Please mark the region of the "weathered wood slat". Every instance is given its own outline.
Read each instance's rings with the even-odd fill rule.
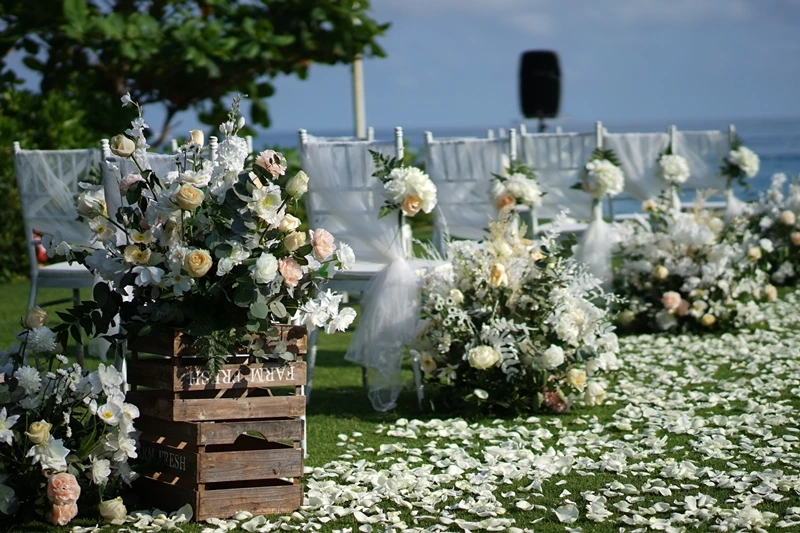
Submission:
[[[304,396],[251,396],[235,398],[181,398],[175,399],[166,396],[160,391],[129,391],[127,401],[137,406],[141,414],[165,420],[186,422],[201,421],[262,418],[266,415],[277,418],[301,416],[305,414],[306,401]]]
[[[132,351],[172,357],[188,357],[196,355],[196,350],[191,347],[195,338],[177,330],[172,336],[168,334],[139,337],[129,344],[129,349]],[[293,353],[301,355],[307,353],[307,341],[306,328],[303,326],[275,325],[279,332],[279,339],[267,340],[265,351],[274,346],[280,341],[286,342],[287,350]]]
[[[256,515],[262,514],[266,515],[292,512],[302,506],[303,492],[302,485],[275,480],[268,483],[235,488],[217,488],[200,491],[191,489],[142,475],[137,482],[144,501],[152,506],[163,506],[166,501],[177,507],[186,504],[192,505],[194,512],[194,520],[199,522],[211,518],[229,518],[237,512],[245,509]]]
[[[227,444],[235,442],[243,433],[252,432],[259,434],[268,441],[276,442],[283,441],[302,441],[304,431],[303,422],[300,418],[283,419],[237,420],[218,422],[172,422],[167,424],[162,420],[144,415],[136,420],[136,427],[145,434],[156,435],[161,435],[172,441],[181,441],[193,446]]]
[[[301,386],[306,384],[306,362],[260,362],[245,364],[228,364],[223,366],[216,377],[212,378],[203,365],[171,365],[168,360],[139,359],[131,362],[128,366],[128,383],[172,391],[183,391],[222,390],[234,388],[269,387]]]

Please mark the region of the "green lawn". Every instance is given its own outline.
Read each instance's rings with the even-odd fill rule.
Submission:
[[[585,407],[577,400],[568,415],[538,415],[521,419],[452,419],[453,413],[419,411],[413,391],[405,391],[395,412],[374,413],[361,386],[361,369],[343,360],[350,334],[321,335],[312,399],[308,409],[309,472],[304,479],[309,506],[295,517],[266,517],[273,527],[263,526],[261,530],[442,531],[482,531],[486,530],[615,532],[620,531],[800,531],[800,430],[796,419],[800,404],[800,303],[797,293],[787,292],[784,301],[763,305],[765,327],[722,336],[642,335],[620,339],[622,368],[608,375],[606,401],[600,407]],[[12,341],[28,294],[25,283],[0,286],[0,332],[4,345]],[[35,523],[8,526],[8,532],[70,531]],[[186,532],[223,531],[206,523],[181,526]],[[579,515],[574,523],[560,523],[556,510],[564,517],[575,511]],[[80,519],[74,523],[84,526],[96,525],[96,520]]]

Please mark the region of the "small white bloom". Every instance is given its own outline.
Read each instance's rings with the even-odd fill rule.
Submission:
[[[105,485],[111,472],[110,465],[110,461],[107,459],[101,459],[97,460],[93,459],[90,474],[92,481],[95,485]]]
[[[13,435],[12,428],[20,417],[20,415],[7,416],[7,411],[4,406],[0,411],[0,442],[4,442],[8,445],[12,445]]]
[[[30,366],[24,366],[15,371],[14,376],[18,381],[18,385],[29,395],[33,395],[39,391],[41,387],[41,377],[38,370]]]
[[[120,408],[116,405],[111,403],[107,403],[97,408],[97,416],[107,424],[111,426],[116,426],[119,422],[121,412]]]

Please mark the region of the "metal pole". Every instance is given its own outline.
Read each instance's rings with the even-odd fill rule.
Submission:
[[[357,55],[353,60],[352,69],[353,95],[355,136],[360,139],[366,138],[367,134],[365,110],[364,82],[363,75],[363,66],[361,56]]]

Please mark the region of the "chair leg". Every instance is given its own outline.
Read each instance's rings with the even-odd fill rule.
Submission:
[[[424,393],[422,383],[422,374],[421,370],[419,356],[413,358],[412,362],[413,366],[414,377],[417,395],[418,405],[421,409],[424,397]]]
[[[36,299],[38,287],[38,277],[34,274],[32,274],[31,279],[31,287],[29,295],[28,306],[28,310],[36,305]]]
[[[365,389],[369,388],[368,387],[368,370],[366,367],[362,367],[362,387]]]
[[[77,363],[82,367],[84,366],[84,362],[85,348],[82,342],[76,340],[76,355]],[[76,288],[73,291],[73,302],[75,306],[80,305],[80,290]]]
[[[310,399],[312,387],[314,370],[316,360],[319,329],[315,328],[308,336],[307,368],[307,382],[305,388],[306,402],[310,404]]]

